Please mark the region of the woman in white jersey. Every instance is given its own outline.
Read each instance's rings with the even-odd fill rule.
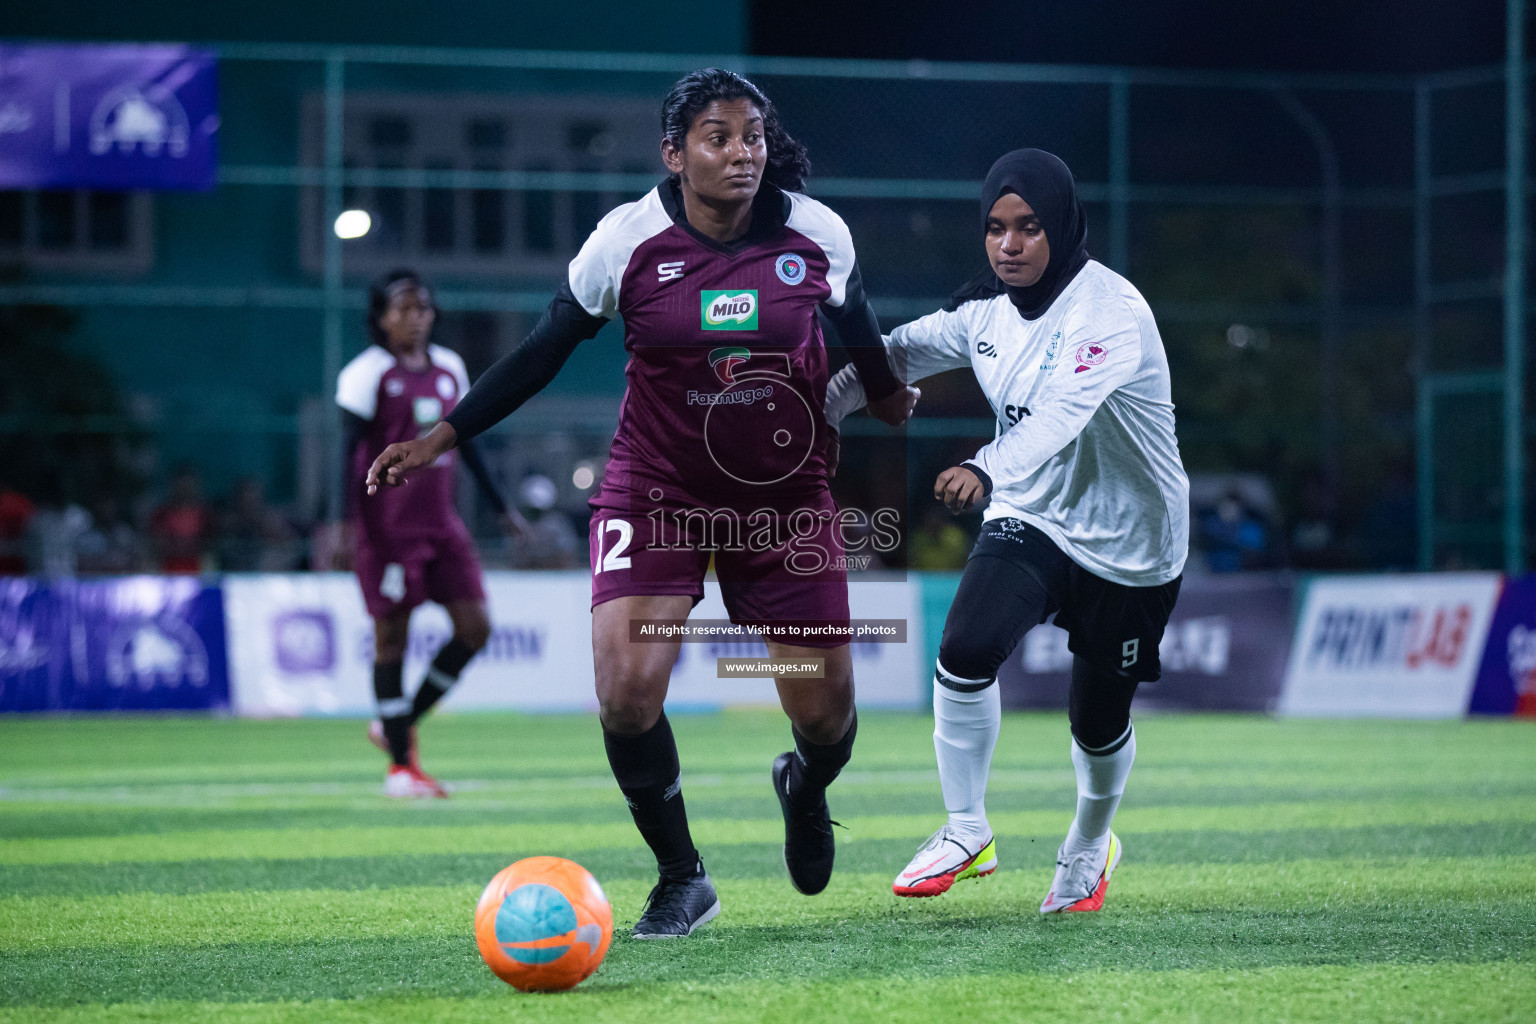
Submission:
[[[1084,218],[1070,170],[1054,155],[1026,148],[1000,157],[985,179],[981,209],[985,249],[992,268],[959,290],[945,309],[898,328],[885,341],[897,378],[909,383],[955,367],[970,366],[997,415],[997,439],[935,481],[935,497],[956,513],[990,497],[982,530],[946,621],[934,678],[935,747],[948,820],[922,847],[892,885],[897,896],[936,896],[960,879],[989,875],[997,866],[995,842],[985,814],[984,793],[1001,717],[996,671],[1028,630],[1054,613],[1074,655],[1069,706],[1070,753],[1077,777],[1077,813],[1058,853],[1055,877],[1040,912],[1098,910],[1122,849],[1110,826],[1136,752],[1128,711],[1138,683],[1160,677],[1159,644],[1176,599],[1187,550],[1187,482],[1178,453],[1166,356],[1150,310],[1133,285],[1086,254]],[[833,424],[864,403],[856,376],[844,372],[828,388],[827,418]]]

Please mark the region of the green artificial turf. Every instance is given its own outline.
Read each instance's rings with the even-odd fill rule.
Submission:
[[[776,711],[675,716],[694,831],[725,906],[719,919],[685,942],[637,943],[627,937],[654,871],[607,770],[595,721],[582,716],[442,715],[421,729],[426,766],[456,786],[452,800],[397,804],[377,795],[383,768],[357,722],[152,718],[0,720],[0,1021],[730,1021],[1527,1021],[1536,1019],[1536,725],[1508,720],[1458,723],[1286,721],[1236,716],[1146,716],[1138,723],[1139,757],[1116,827],[1127,849],[1102,913],[1042,919],[1036,912],[1075,799],[1063,715],[1008,716],[988,800],[1002,864],[997,874],[934,900],[897,900],[889,880],[943,816],[925,716],[865,713],[853,763],[831,794],[839,829],[839,870],[826,894],[806,899],[790,889],[780,858],[782,824],[766,775],[789,730]],[[569,994],[522,996],[495,979],[478,959],[469,915],[482,886],[499,867],[533,853],[572,856],[599,876],[613,903],[618,933],[600,973]]]

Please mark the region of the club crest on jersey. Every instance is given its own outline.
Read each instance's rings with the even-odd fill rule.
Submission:
[[[1076,358],[1079,365],[1075,368],[1074,373],[1081,373],[1104,362],[1107,355],[1107,349],[1102,345],[1095,343],[1090,343],[1080,346],[1076,353]]]
[[[758,330],[758,294],[756,290],[725,291],[707,290],[701,292],[701,326],[703,330],[752,331]]]
[[[778,277],[782,282],[788,285],[797,285],[804,281],[806,276],[806,262],[796,253],[786,253],[779,256],[775,265],[775,270]]]
[[[741,347],[720,347],[711,351],[708,357],[710,364],[720,381],[727,386],[736,383],[733,373],[734,368],[750,359],[751,353],[749,349]]]
[[[413,418],[419,426],[427,426],[434,425],[442,418],[442,401],[435,397],[426,396],[413,399]]]

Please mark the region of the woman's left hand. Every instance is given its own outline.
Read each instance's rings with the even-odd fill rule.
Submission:
[[[956,466],[942,472],[935,481],[934,490],[935,498],[943,503],[952,511],[958,513],[968,510],[981,498],[985,496],[985,487],[979,477],[969,469],[963,466]]]

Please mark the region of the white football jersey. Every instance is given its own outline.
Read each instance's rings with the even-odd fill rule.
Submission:
[[[966,302],[954,311],[939,311],[895,329],[885,340],[894,371],[908,384],[953,368],[970,366],[997,416],[996,438],[971,459],[990,477],[994,486],[984,518],[1017,517],[1038,527],[1083,568],[1106,579],[1134,587],[1168,583],[1182,572],[1188,549],[1188,482],[1179,455],[1166,354],[1149,306],[1128,280],[1091,259],[1040,318],[1026,322],[1005,295]],[[833,424],[865,402],[857,377],[846,371],[835,376],[828,390],[827,415]]]

